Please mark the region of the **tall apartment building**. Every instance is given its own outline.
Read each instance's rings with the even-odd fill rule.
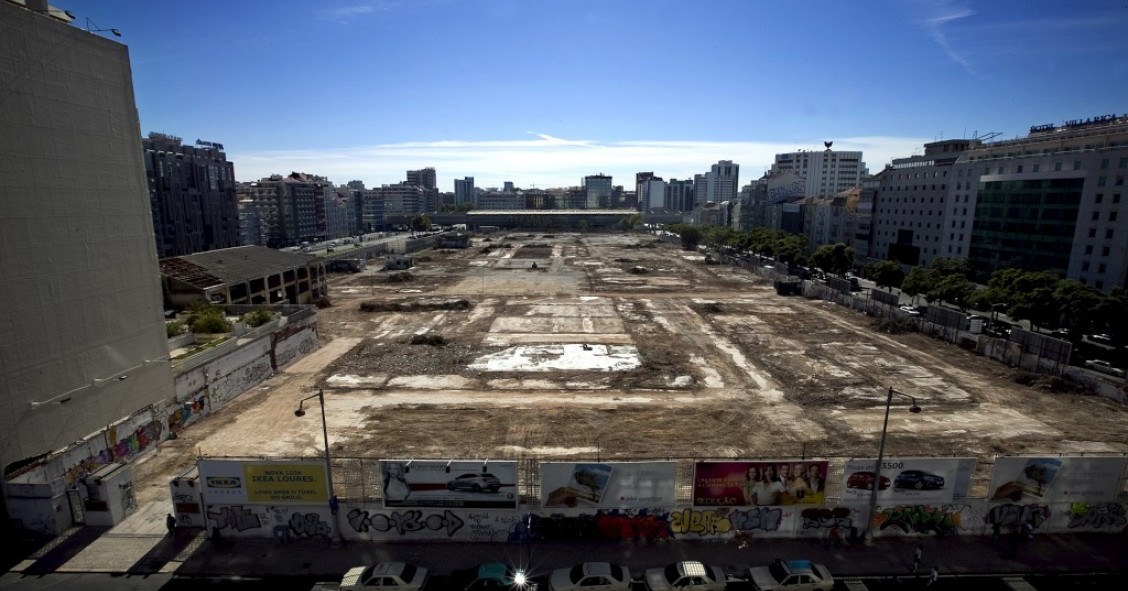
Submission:
[[[583,178],[583,187],[586,192],[586,207],[589,209],[604,208],[609,208],[611,203],[612,189],[612,176],[600,174],[587,176]]]
[[[668,210],[669,206],[666,201],[667,185],[661,177],[652,176],[639,185],[637,196],[642,211],[661,211]]]
[[[695,203],[694,190],[694,180],[683,180],[671,179],[667,184],[667,193],[666,200],[667,208],[671,211],[685,212],[692,211]]]
[[[405,182],[392,185],[384,185],[380,188],[375,190],[376,198],[382,203],[383,215],[410,216],[425,212],[426,200],[430,190],[423,185],[409,183]]]
[[[907,265],[928,266],[935,258],[947,256],[941,246],[946,205],[953,185],[953,167],[960,155],[969,149],[981,145],[978,140],[954,139],[925,144],[924,154],[907,158],[894,159],[890,167],[881,175],[880,186],[874,197],[873,210],[876,214],[873,229],[873,255],[880,259],[891,259]]]
[[[419,209],[420,212],[432,212],[437,211],[439,203],[439,192],[437,187],[436,170],[431,167],[418,170],[409,170],[406,174],[406,184],[418,186],[423,188],[422,197],[423,195],[422,203]]]
[[[791,170],[805,179],[805,196],[810,197],[831,196],[852,188],[860,187],[862,178],[868,173],[860,151],[834,151],[829,148],[822,151],[804,151],[776,154],[769,176]]]
[[[298,172],[294,172],[287,176],[275,175],[250,184],[249,190],[254,200],[262,205],[262,209],[268,216],[265,222],[268,246],[275,248],[298,245],[304,242],[314,242],[324,239],[326,232],[324,187],[330,186],[327,178]]]
[[[4,469],[79,441],[140,409],[175,396],[169,361],[153,223],[128,51],[124,45],[70,25],[68,16],[40,0],[23,3],[0,1],[0,153],[0,178],[4,179],[4,197],[0,202],[0,272],[6,284],[0,295],[0,457]],[[110,441],[107,461],[131,454],[127,433],[122,441]]]
[[[239,216],[235,190],[236,181],[232,162],[227,161],[222,144],[197,140],[195,146],[183,145],[180,137],[151,132],[142,142],[158,257],[163,258],[240,245]]]
[[[694,180],[694,192],[695,200],[694,207],[700,207],[707,203],[719,203],[727,201],[735,201],[739,194],[739,165],[727,160],[722,160],[712,166],[708,173],[695,175]]]
[[[474,177],[464,177],[464,179],[455,179],[454,184],[454,205],[461,208],[465,204],[472,206],[476,206],[476,195],[474,183]]]
[[[986,274],[1000,268],[1014,267],[1056,271],[1105,291],[1128,284],[1128,215],[1119,215],[1128,203],[1125,181],[1128,176],[1128,115],[1109,115],[1057,124],[1033,126],[1026,138],[990,143],[962,154],[954,167],[952,198],[948,201],[941,252],[948,256],[967,256],[976,269]]]

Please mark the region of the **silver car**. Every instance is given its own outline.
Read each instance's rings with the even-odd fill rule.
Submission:
[[[727,577],[721,568],[713,566],[709,566],[697,561],[684,561],[671,564],[663,568],[648,569],[645,574],[645,583],[648,591],[671,591],[675,590],[694,591],[724,591],[727,583]]]

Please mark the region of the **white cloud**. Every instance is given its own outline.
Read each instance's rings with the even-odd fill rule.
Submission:
[[[405,179],[405,170],[436,167],[440,191],[453,191],[453,179],[473,176],[478,187],[501,186],[504,181],[512,181],[519,187],[541,187],[579,186],[584,176],[600,173],[613,175],[615,184],[633,187],[635,172],[652,171],[668,180],[692,178],[693,174],[707,172],[710,166],[720,160],[731,160],[740,165],[742,185],[759,177],[772,165],[776,153],[823,149],[821,139],[799,140],[787,143],[649,140],[602,142],[591,140],[570,140],[531,132],[535,139],[469,141],[454,140],[347,147],[322,150],[283,150],[259,152],[229,151],[239,180],[256,180],[271,174],[298,171],[325,176],[338,185],[357,178],[370,187],[396,183]],[[893,158],[907,157],[919,152],[929,138],[858,137],[834,139],[835,151],[860,151],[871,172],[878,171]]]
[[[966,71],[974,76],[979,76],[962,53],[958,52],[948,40],[944,27],[958,20],[973,16],[975,12],[969,8],[958,3],[947,0],[925,0],[914,3],[914,8],[919,11],[917,20],[951,60],[963,67]]]

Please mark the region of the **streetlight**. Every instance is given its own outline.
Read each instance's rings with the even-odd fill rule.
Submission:
[[[892,387],[889,387],[886,401],[884,419],[880,440],[878,454],[873,471],[874,475],[871,487],[871,492],[869,506],[868,525],[866,529],[866,537],[872,539],[872,533],[876,507],[877,495],[880,486],[881,470],[884,454],[890,410],[894,394],[911,400],[910,412],[915,414],[923,411],[916,403],[915,397],[895,391]]]
[[[333,516],[335,537],[334,542],[339,543],[343,541],[339,523],[337,498],[334,492],[328,435],[323,390],[318,388],[317,393],[306,397],[299,401],[299,407],[293,412],[297,418],[305,416],[304,402],[316,397],[320,405],[324,442],[324,455],[329,497],[329,506]]]

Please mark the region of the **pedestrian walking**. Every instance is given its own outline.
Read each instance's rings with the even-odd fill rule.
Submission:
[[[912,566],[912,572],[917,572],[922,560],[923,554],[923,544],[918,544],[915,550],[914,550]]]
[[[1021,527],[1022,533],[1027,540],[1032,540],[1034,536],[1033,535],[1033,527],[1029,521],[1025,521]]]
[[[828,550],[832,545],[836,548],[842,548],[842,540],[839,528],[835,524],[829,531],[825,546]]]
[[[176,518],[171,514],[167,514],[166,521],[166,526],[168,531],[168,535],[173,536],[177,525]]]
[[[939,574],[938,571],[938,567],[934,565],[931,570],[929,578],[926,586],[931,586],[937,582]]]

